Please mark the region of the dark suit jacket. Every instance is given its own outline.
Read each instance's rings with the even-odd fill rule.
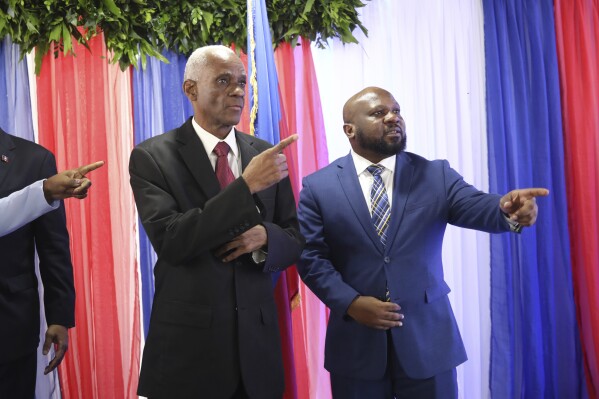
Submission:
[[[44,287],[44,302],[46,318],[49,325],[56,324],[68,327],[74,326],[74,302],[75,298],[72,268],[64,206],[62,203],[59,208],[40,217],[9,234],[0,238],[0,341],[5,343],[0,356],[0,363],[10,362],[35,350],[39,342],[39,299],[34,258],[36,248],[40,259],[39,267]],[[0,129],[0,155],[6,155],[8,162],[0,161],[0,198],[41,179],[46,178],[56,173],[55,157],[47,150],[33,142],[9,135]]]
[[[200,140],[192,127],[191,118],[181,127],[143,142],[133,150],[130,160],[131,184],[142,223],[158,256],[155,268],[155,293],[149,331],[144,351],[138,394],[146,396],[188,398],[230,398],[241,377],[247,391],[252,398],[280,398],[285,388],[276,310],[270,272],[281,270],[297,261],[303,245],[303,238],[299,235],[294,200],[289,180],[285,179],[253,197],[243,179],[238,179],[221,191],[216,176]],[[225,264],[213,255],[214,250],[257,224],[264,224],[268,236],[267,261],[257,266],[249,255]],[[255,155],[271,146],[264,141],[237,131],[243,169]]]
[[[483,193],[464,182],[461,176],[450,167],[447,161],[430,161],[410,153],[401,153],[396,160],[391,217],[387,235],[387,244],[384,248],[372,224],[351,155],[339,159],[327,167],[305,178],[300,198],[298,214],[301,231],[307,240],[298,268],[302,279],[331,310],[325,345],[325,367],[332,373],[360,379],[381,379],[385,371],[387,351],[387,332],[358,324],[345,313],[357,295],[384,298],[387,283],[392,301],[398,303],[405,318],[403,326],[391,329],[396,355],[408,376],[419,379],[427,378],[454,367],[466,360],[465,351],[447,295],[451,291],[444,280],[442,260],[442,241],[447,223],[490,232],[509,231],[509,225],[499,210],[499,196]]]

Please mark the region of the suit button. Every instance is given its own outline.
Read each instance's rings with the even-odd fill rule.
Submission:
[[[235,311],[237,312],[238,311],[238,307],[236,305],[235,307]]]
[[[388,264],[389,262],[390,264],[390,257],[386,256],[384,259],[384,263]]]

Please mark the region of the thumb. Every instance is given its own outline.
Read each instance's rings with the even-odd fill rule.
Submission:
[[[43,355],[47,355],[49,352],[50,351],[53,340],[53,338],[50,334],[46,333],[43,348]]]
[[[509,192],[500,199],[500,208],[503,212],[508,213],[510,213],[515,205],[515,203],[518,199],[518,198],[517,194],[513,192]]]

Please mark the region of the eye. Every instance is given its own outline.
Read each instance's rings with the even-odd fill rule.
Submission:
[[[380,111],[376,111],[371,115],[376,116],[380,116],[384,115],[383,111],[379,110]]]
[[[216,82],[217,82],[218,85],[228,85],[228,79],[226,78],[218,78]]]
[[[246,82],[244,81],[240,82],[238,84],[241,88],[245,88],[246,84]]]
[[[400,115],[401,111],[399,109],[395,109],[394,111],[393,109],[393,113],[397,115]]]

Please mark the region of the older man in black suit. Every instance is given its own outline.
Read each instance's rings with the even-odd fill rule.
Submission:
[[[271,276],[271,272],[281,271],[296,261],[303,247],[303,239],[299,233],[293,195],[287,173],[287,163],[281,150],[298,138],[294,135],[273,147],[265,141],[236,131],[233,127],[239,122],[244,103],[246,76],[243,64],[233,51],[223,46],[207,46],[194,51],[186,66],[183,89],[194,107],[194,116],[178,128],[143,142],[132,151],[130,162],[131,183],[142,223],[158,255],[155,273],[156,288],[149,331],[144,352],[138,394],[153,398],[281,398],[284,390],[283,367]]]

